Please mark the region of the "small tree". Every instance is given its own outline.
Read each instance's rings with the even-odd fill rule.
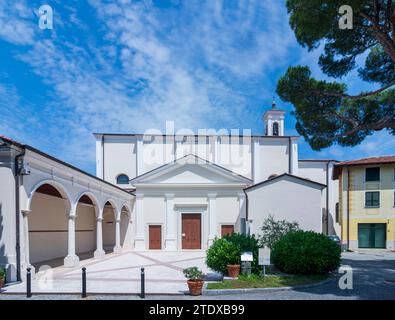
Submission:
[[[266,246],[272,248],[275,242],[276,242],[283,236],[289,233],[299,231],[299,224],[296,222],[289,222],[285,220],[275,220],[273,215],[269,215],[264,221],[261,229],[262,233],[259,237],[259,245],[262,247]]]

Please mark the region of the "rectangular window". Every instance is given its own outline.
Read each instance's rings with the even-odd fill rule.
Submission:
[[[372,168],[366,168],[365,181],[369,182],[372,181],[380,181],[380,169],[379,167],[376,167]]]
[[[336,223],[339,223],[339,219],[340,221],[339,216],[339,204],[337,201],[335,209],[336,211],[335,210],[336,214]]]
[[[365,206],[368,207],[379,207],[380,205],[380,192],[376,191],[374,192],[366,192],[365,195]]]

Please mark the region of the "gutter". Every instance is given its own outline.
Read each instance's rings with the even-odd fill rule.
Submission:
[[[17,281],[21,281],[21,254],[20,249],[21,251],[20,244],[20,192],[20,188],[19,159],[23,157],[25,154],[25,149],[22,149],[23,151],[15,157],[14,162],[14,166],[15,174],[14,172],[15,182],[15,197],[16,231],[16,263]]]
[[[350,244],[350,236],[349,238],[350,232],[350,170],[348,166],[347,167],[347,250],[349,250]]]

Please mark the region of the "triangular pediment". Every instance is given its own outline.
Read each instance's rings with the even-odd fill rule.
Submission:
[[[144,184],[167,184],[171,185],[178,184],[183,185],[188,184],[192,185],[211,184],[242,184],[247,185],[251,184],[251,180],[245,177],[219,166],[204,160],[194,155],[189,155],[144,174],[130,181],[132,185]]]

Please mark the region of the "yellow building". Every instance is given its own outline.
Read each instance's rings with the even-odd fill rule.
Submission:
[[[339,200],[336,217],[341,226],[341,236],[344,247],[353,250],[357,249],[370,248],[395,250],[395,156],[385,156],[383,157],[369,158],[351,161],[342,162],[336,163],[333,173],[333,180],[339,179]]]

